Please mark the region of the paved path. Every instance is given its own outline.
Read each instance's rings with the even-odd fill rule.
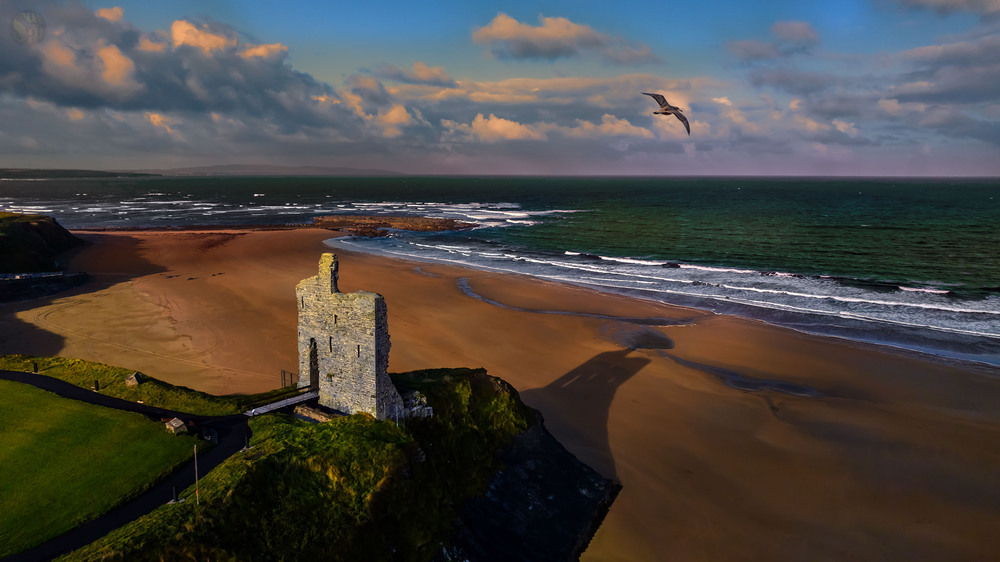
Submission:
[[[239,414],[224,416],[196,416],[107,396],[48,376],[20,372],[0,370],[0,379],[26,383],[65,397],[103,406],[139,413],[153,418],[176,417],[216,429],[219,440],[217,445],[198,455],[198,469],[202,477],[231,455],[243,448],[250,434],[247,415]],[[29,550],[3,558],[0,562],[48,560],[84,546],[102,537],[108,533],[136,519],[171,500],[173,487],[180,491],[195,483],[193,460],[185,463],[172,474],[137,497],[99,517]]]

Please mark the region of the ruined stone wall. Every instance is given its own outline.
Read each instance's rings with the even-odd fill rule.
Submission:
[[[318,275],[304,280],[296,286],[299,313],[298,338],[300,364],[299,386],[318,389],[322,405],[347,413],[367,412],[381,420],[402,414],[402,400],[387,375],[389,344],[386,306],[382,296],[371,292],[340,293],[337,286],[338,266],[334,254],[322,254]]]

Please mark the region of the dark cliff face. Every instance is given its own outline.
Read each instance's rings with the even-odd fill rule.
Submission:
[[[455,522],[451,545],[438,554],[436,561],[472,561],[476,562],[576,560],[586,548],[622,486],[603,477],[568,452],[544,427],[538,414],[538,422],[512,440],[498,455],[505,466],[495,473],[485,494],[467,501],[460,516]]]
[[[25,215],[0,212],[0,273],[15,273],[57,271],[59,267],[56,257],[60,253],[85,243],[64,229],[54,218],[41,215]]]

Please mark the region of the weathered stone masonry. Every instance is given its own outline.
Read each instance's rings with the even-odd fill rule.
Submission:
[[[380,420],[405,415],[402,399],[387,374],[390,343],[385,302],[381,295],[365,291],[341,293],[338,288],[338,263],[335,255],[325,252],[320,259],[318,275],[302,280],[296,287],[298,306],[299,386],[319,390],[319,404],[350,414],[366,411]]]

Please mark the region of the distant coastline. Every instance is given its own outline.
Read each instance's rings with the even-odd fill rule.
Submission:
[[[60,179],[81,179],[104,178],[130,178],[153,177],[161,175],[152,173],[129,171],[109,171],[74,169],[32,169],[10,168],[0,168],[0,180]]]
[[[155,169],[143,169],[112,171],[77,169],[11,168],[0,168],[0,180],[35,179],[145,178],[154,177],[188,177],[192,176],[219,177],[249,176],[254,177],[339,176],[355,177],[370,176],[401,176],[405,174],[391,170],[345,167],[249,165],[215,165],[211,166]]]

